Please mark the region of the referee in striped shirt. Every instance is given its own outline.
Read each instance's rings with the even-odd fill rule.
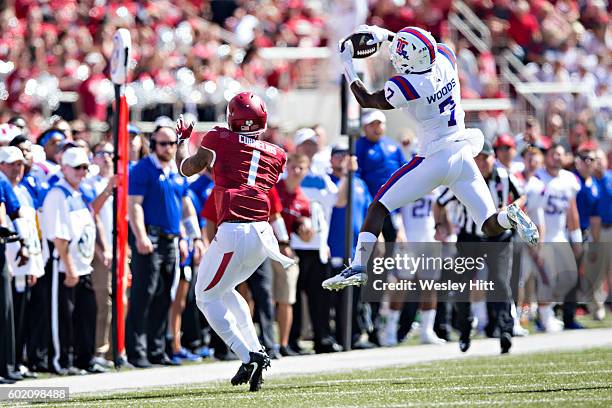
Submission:
[[[488,271],[487,280],[493,282],[494,292],[486,292],[488,297],[493,293],[496,301],[487,302],[487,307],[489,314],[489,325],[487,329],[488,334],[492,335],[497,325],[499,329],[500,344],[502,353],[507,353],[512,344],[513,319],[511,315],[511,296],[510,281],[512,270],[512,246],[511,242],[512,232],[507,231],[495,237],[486,237],[477,227],[473,220],[469,215],[466,207],[459,203],[458,209],[459,215],[457,222],[460,228],[457,238],[457,246],[458,256],[475,258],[484,256]],[[482,150],[475,159],[478,166],[488,186],[497,208],[501,208],[510,204],[522,196],[517,183],[509,173],[502,167],[495,164],[495,158],[492,146],[489,142],[485,142]],[[438,198],[436,204],[436,238],[444,241],[453,229],[446,212],[446,205],[457,199],[449,188],[446,188]],[[460,333],[460,349],[464,352],[470,348],[470,333],[473,319],[469,302],[456,302],[457,322]],[[473,273],[463,273],[459,279],[463,279],[467,282],[472,278],[476,278],[474,268]],[[498,243],[487,245],[478,245],[474,243]]]

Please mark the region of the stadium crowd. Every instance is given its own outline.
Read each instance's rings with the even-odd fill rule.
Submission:
[[[106,120],[110,91],[106,76],[112,34],[117,26],[129,26],[135,44],[134,81],[141,85],[143,99],[157,86],[179,93],[182,87],[238,81],[240,87],[271,86],[287,89],[293,85],[292,67],[283,62],[270,67],[256,57],[256,48],[275,46],[326,46],[325,15],[317,1],[266,1],[266,7],[238,1],[123,2],[17,1],[0,14],[5,31],[0,38],[4,102],[0,116],[1,223],[21,232],[22,241],[6,244],[0,286],[0,380],[7,383],[44,372],[68,375],[103,372],[110,368],[110,273],[114,147],[107,137],[93,143],[89,130],[90,120]],[[585,79],[593,88],[586,96],[550,98],[543,130],[536,119],[528,116],[520,133],[514,130],[503,112],[480,113],[491,146],[480,154],[483,163],[506,170],[525,190],[534,173],[547,174],[554,180],[561,167],[568,188],[565,206],[549,210],[578,219],[579,227],[564,224],[560,236],[567,242],[577,228],[586,242],[612,242],[612,182],[605,146],[610,112],[591,108],[589,95],[609,95],[611,36],[606,8],[594,1],[536,1],[506,2],[468,1],[492,30],[496,50],[509,48],[525,62],[538,80],[559,82]],[[272,358],[308,353],[300,339],[312,339],[314,353],[341,352],[337,313],[339,297],[321,289],[321,282],[343,268],[346,195],[339,187],[350,169],[354,170],[353,225],[355,239],[370,201],[387,179],[415,153],[411,145],[401,145],[385,133],[386,115],[375,110],[364,114],[355,158],[349,157],[347,145],[328,145],[325,128],[316,124],[285,135],[272,125],[262,137],[282,146],[290,153],[286,173],[272,198],[289,234],[285,254],[299,259],[299,267],[284,271],[268,259],[239,290],[251,303],[262,341]],[[213,200],[207,200],[214,182],[206,171],[191,181],[179,176],[172,160],[176,143],[173,120],[159,119],[151,136],[130,125],[130,160],[131,280],[127,293],[126,354],[124,363],[138,367],[179,364],[212,356],[223,360],[236,358],[210,330],[195,305],[193,276],[202,252],[215,235]],[[354,296],[353,349],[396,345],[415,328],[416,303],[386,309],[378,303],[364,303]],[[433,211],[449,204],[441,191],[387,219],[382,237],[386,242],[417,241],[432,237],[449,241],[466,229],[466,221],[447,208],[450,223],[444,232]],[[427,27],[438,38],[448,37],[446,18],[452,2],[386,0],[371,4],[368,22],[395,30],[412,23]],[[577,328],[575,302],[565,301],[562,322],[557,320],[551,303],[535,295],[538,278],[533,276],[512,316],[513,335],[525,335],[525,321],[535,318],[543,331]],[[502,97],[493,55],[477,54],[463,39],[456,44],[464,97]],[[438,344],[453,339],[448,304],[428,300],[420,304],[420,341]],[[598,273],[588,281],[589,310],[595,319],[603,319],[610,276]],[[40,104],[48,103],[61,114],[61,106],[52,100],[58,89],[80,93],[76,113],[46,119]],[[490,336],[500,335],[483,299],[471,304],[475,327]],[[611,269],[608,256],[581,257],[586,273]],[[203,232],[201,240],[178,222],[195,214]],[[221,27],[235,36],[230,46]],[[572,241],[577,255],[584,242]],[[565,30],[553,29],[560,20]],[[278,338],[274,331],[274,320],[278,321]]]

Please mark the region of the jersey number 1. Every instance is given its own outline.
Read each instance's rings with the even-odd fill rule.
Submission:
[[[451,111],[450,115],[450,119],[448,122],[448,127],[455,126],[457,123],[455,119],[455,109],[456,105],[454,101],[450,95],[449,97],[442,102],[439,106],[440,114],[444,113],[445,110],[447,106],[449,106]]]
[[[258,168],[260,157],[260,151],[258,150],[253,150],[252,154],[252,158],[250,162],[250,165],[248,174],[247,185],[255,186]]]

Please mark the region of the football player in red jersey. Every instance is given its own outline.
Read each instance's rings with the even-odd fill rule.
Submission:
[[[278,231],[281,227],[278,223],[268,224],[270,208],[268,192],[278,181],[285,168],[286,154],[280,147],[257,139],[266,128],[267,114],[265,103],[256,95],[250,92],[241,92],[229,102],[227,110],[227,128],[216,127],[206,133],[196,153],[189,157],[184,141],[188,140],[193,130],[193,124],[186,126],[182,117],[177,120],[177,132],[180,140],[177,155],[177,165],[182,175],[191,176],[211,165],[215,184],[210,199],[215,200],[217,215],[218,230],[199,267],[195,292],[197,304],[211,326],[224,341],[242,360],[243,364],[232,379],[233,385],[249,382],[251,391],[259,391],[262,380],[262,371],[270,365],[269,359],[259,342],[247,303],[235,289],[238,284],[246,280],[268,256],[279,262],[286,268],[293,264],[293,260],[281,254],[274,232],[279,236],[287,236],[286,231]]]

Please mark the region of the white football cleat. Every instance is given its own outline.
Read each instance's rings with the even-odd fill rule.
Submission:
[[[516,337],[524,337],[530,335],[529,330],[526,329],[519,325],[514,325],[513,330],[513,336]]]
[[[563,322],[553,317],[552,318],[546,319],[543,323],[544,331],[547,333],[557,333],[563,331],[564,327],[564,326]]]
[[[520,208],[516,203],[512,203],[507,208],[508,219],[513,229],[517,231],[521,239],[531,246],[536,246],[539,241],[539,233],[537,227],[530,219]]]
[[[349,266],[343,270],[338,274],[322,282],[322,288],[330,290],[340,290],[348,286],[361,286],[367,282],[367,275],[363,266],[358,267],[356,266]]]
[[[433,330],[425,330],[421,332],[420,338],[421,344],[425,344],[442,345],[446,343],[446,340],[439,338]]]

